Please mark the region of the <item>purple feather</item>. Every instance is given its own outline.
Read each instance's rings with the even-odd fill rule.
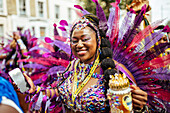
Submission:
[[[102,8],[98,2],[98,0],[93,0],[91,1],[95,2],[96,6],[96,14],[99,19],[99,28],[105,31],[107,31],[108,27],[107,24],[107,20],[104,12]]]
[[[83,9],[80,5],[74,5],[74,7],[81,10],[83,14],[83,15],[90,14],[87,10]]]
[[[71,54],[71,49],[69,45],[64,43],[64,42],[56,40],[55,39],[54,44],[62,50],[69,54]]]
[[[68,26],[68,24],[66,20],[61,20],[60,23],[60,25],[64,26]]]
[[[58,26],[54,23],[53,25],[54,27],[54,36],[58,36],[59,34],[56,27]]]
[[[24,67],[27,68],[42,69],[47,69],[49,67],[46,67],[40,64],[25,64]]]
[[[143,53],[152,47],[163,35],[161,32],[163,31],[161,29],[160,31],[153,33],[147,37],[145,38],[144,42],[142,42],[137,46],[140,46],[136,48],[135,51],[142,52]]]
[[[142,8],[141,13],[140,11],[139,16],[138,14],[134,21],[134,25],[133,28],[128,30],[125,34],[123,38],[124,39],[123,44],[124,46],[132,41],[134,37],[137,33],[137,30],[136,30],[139,26],[143,19],[143,15],[146,11],[146,6],[145,4]]]
[[[60,58],[65,60],[69,60],[69,56],[70,57],[67,53],[59,51],[55,52],[52,52],[51,55],[52,56],[56,58]]]
[[[47,52],[51,51],[46,48],[37,46],[34,46],[34,47],[29,50],[29,51],[40,50],[45,51],[43,52]]]
[[[129,12],[127,12],[127,14],[124,19],[120,28],[119,32],[118,41],[122,40],[122,39],[124,35],[131,26],[133,26],[132,20],[132,16],[133,14]]]
[[[53,75],[57,73],[55,72],[60,72],[58,73],[62,72],[61,73],[65,71],[66,68],[62,66],[55,66],[51,68],[47,71],[46,75]]]
[[[113,23],[115,16],[115,7],[111,7],[113,8],[110,8],[110,12],[107,24],[108,28],[106,35],[110,37],[111,35],[111,31],[113,27]]]
[[[158,45],[156,45],[152,48],[145,52],[145,56],[144,54],[146,60],[150,60],[157,57],[158,56],[162,53],[168,48],[170,48],[170,43],[161,43]]]

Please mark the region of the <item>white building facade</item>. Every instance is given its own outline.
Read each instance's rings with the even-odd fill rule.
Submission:
[[[58,24],[60,20],[62,20],[63,19],[68,21],[68,23],[72,23],[77,17],[74,6],[75,4],[79,4],[75,1],[77,0],[0,0],[0,37],[4,36],[6,37],[8,32],[10,35],[13,31],[17,31],[18,28],[23,30],[30,29],[33,35],[34,33],[36,37],[45,37],[43,36],[53,37],[53,25],[54,23]]]
[[[165,25],[169,22],[167,21],[170,21],[170,0],[149,0],[150,5],[152,9],[151,10],[151,21],[153,22],[157,20],[164,19],[165,19],[165,22],[164,20],[163,25]]]

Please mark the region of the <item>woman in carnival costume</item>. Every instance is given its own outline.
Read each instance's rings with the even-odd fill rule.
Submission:
[[[133,10],[127,13],[120,29],[118,24],[119,16],[119,0],[112,4],[111,12],[108,21],[106,19],[104,13],[97,0],[92,0],[96,3],[97,9],[97,16],[92,15],[80,6],[76,5],[75,7],[83,11],[84,16],[82,16],[80,20],[75,23],[71,30],[70,37],[70,45],[76,60],[72,60],[64,73],[57,73],[57,76],[52,84],[46,88],[37,86],[34,85],[32,80],[26,75],[25,76],[31,87],[29,93],[32,97],[30,101],[30,110],[56,112],[61,112],[64,107],[63,112],[127,112],[147,112],[146,102],[152,112],[168,112],[169,102],[168,104],[169,99],[168,94],[169,89],[164,88],[157,82],[161,77],[161,80],[169,80],[167,69],[163,67],[169,63],[169,55],[160,58],[156,58],[159,54],[165,50],[168,44],[161,45],[151,48],[158,51],[148,51],[162,36],[161,31],[166,32],[167,28],[154,33],[151,32],[162,22],[158,21],[150,25],[139,32],[138,28],[143,18],[143,15],[146,11],[146,5],[143,6],[139,14],[135,18],[133,22],[132,16],[135,15]],[[133,85],[129,86],[129,80]],[[147,93],[149,98],[147,100]],[[131,107],[133,102],[133,108]]]

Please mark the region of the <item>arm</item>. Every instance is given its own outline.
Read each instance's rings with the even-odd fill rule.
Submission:
[[[25,56],[25,58],[28,57],[23,54],[27,52],[28,52],[26,47],[21,38],[17,32],[14,32],[13,35],[15,37],[13,37],[15,41],[16,41],[19,46],[21,50],[21,52],[24,58]]]
[[[132,96],[133,108],[136,109],[141,109],[146,105],[147,101],[147,93],[139,88],[139,87],[132,85],[131,86],[132,91],[130,92],[132,92]],[[136,85],[136,83],[135,79],[131,73],[124,65],[119,63],[115,61],[115,64],[122,67],[130,76],[135,83]]]
[[[29,77],[25,74],[24,75],[25,77],[29,84],[30,84],[31,88],[29,89],[29,93],[32,94],[36,94],[40,92],[42,88],[38,86],[35,86],[31,78]],[[55,95],[58,96],[58,90],[56,89],[44,89],[46,90],[42,90],[43,95],[45,95],[51,98],[53,98]]]

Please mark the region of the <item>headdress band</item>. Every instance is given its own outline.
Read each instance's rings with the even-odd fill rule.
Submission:
[[[79,20],[79,21],[75,23],[75,27],[74,25],[73,30],[76,29],[80,30],[84,28],[89,25],[90,26],[96,30],[97,31],[98,31],[97,27],[84,16],[80,19]]]

